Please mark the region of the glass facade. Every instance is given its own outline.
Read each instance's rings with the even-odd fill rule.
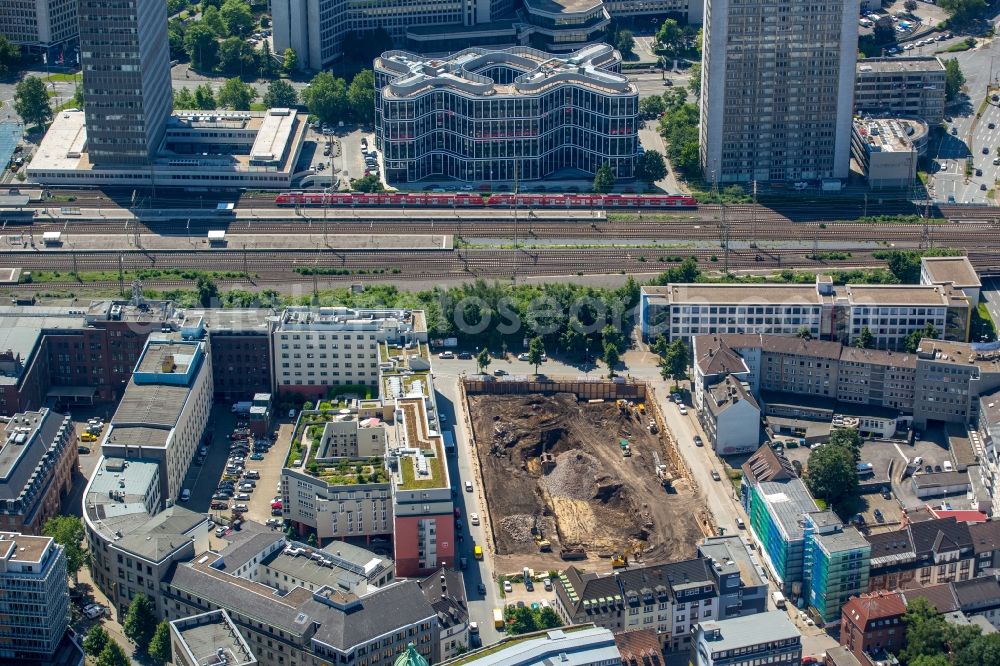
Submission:
[[[523,59],[513,59],[508,63],[492,62],[469,78],[482,87],[482,81],[493,81],[480,95],[445,83],[430,83],[411,95],[394,95],[388,87],[399,75],[380,69],[376,61],[376,141],[383,154],[388,182],[411,182],[429,178],[450,178],[467,181],[504,181],[541,179],[567,169],[593,174],[606,162],[620,179],[632,178],[638,143],[638,94],[629,84],[622,91],[601,85],[604,78],[619,79],[618,75],[605,72],[591,79],[585,71],[565,69],[537,86],[537,75],[523,67]],[[533,89],[522,89],[520,82],[531,79]],[[566,62],[545,54],[545,62]]]

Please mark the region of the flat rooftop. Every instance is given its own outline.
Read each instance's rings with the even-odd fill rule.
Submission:
[[[804,528],[801,522],[803,515],[818,511],[818,508],[802,480],[798,478],[793,478],[787,480],[765,481],[759,482],[759,490],[765,501],[771,508],[772,513],[790,540],[798,540],[804,538]]]
[[[182,344],[166,341],[150,341],[135,370],[139,372],[155,374],[185,374],[189,369],[193,359],[194,346],[190,344]]]
[[[913,142],[926,136],[928,130],[927,125],[919,121],[907,119],[863,117],[853,119],[853,130],[864,143],[868,152],[904,152],[909,153],[917,150]]]
[[[588,12],[599,8],[601,4],[599,1],[591,0],[525,0],[525,5],[530,12],[543,12],[551,14],[572,14]]]
[[[742,305],[773,304],[792,305],[796,304],[818,306],[824,301],[814,285],[745,284],[741,285],[682,283],[656,287],[642,287],[642,293],[647,296],[664,298],[673,304],[721,304]]]
[[[179,142],[209,145],[213,139],[211,133],[221,130],[238,131],[255,136],[250,150],[246,153],[216,154],[173,152],[165,147],[153,158],[154,170],[166,172],[196,168],[203,168],[209,171],[247,171],[257,169],[271,169],[280,173],[290,172],[298,155],[295,146],[305,139],[305,124],[294,110],[272,109],[264,112],[236,112],[226,111],[204,112],[183,112],[172,115],[167,126],[167,137]],[[68,110],[57,114],[42,140],[29,166],[31,174],[50,172],[96,171],[101,172],[116,170],[114,166],[93,165],[86,150],[87,136],[84,111]],[[190,136],[182,137],[175,134],[180,130],[189,130]],[[279,112],[272,117],[271,111]]]
[[[220,663],[220,653],[226,657],[225,666],[242,666],[258,663],[250,646],[242,636],[225,610],[216,610],[175,620],[170,622],[171,628],[178,640],[188,662],[200,666],[214,666]]]
[[[895,306],[948,306],[950,299],[941,287],[918,285],[848,285],[844,288],[852,305],[867,305],[880,307]]]
[[[23,370],[28,366],[38,342],[44,330],[67,330],[82,329],[85,325],[83,317],[78,315],[49,315],[41,316],[21,315],[6,316],[0,313],[0,353],[10,351],[15,357],[19,357],[21,364],[18,370],[10,372],[0,369],[0,384],[16,384]]]
[[[189,309],[185,310],[184,326],[194,322],[201,318],[209,334],[230,333],[268,333],[268,319],[276,316],[271,309],[216,309]]]
[[[966,256],[959,256],[955,257],[925,257],[921,259],[922,267],[928,275],[931,282],[937,284],[948,283],[953,284],[956,288],[981,287],[982,283],[977,273]]]
[[[634,95],[638,92],[626,77],[608,69],[620,61],[617,51],[605,43],[587,46],[571,54],[559,56],[524,46],[496,49],[474,47],[457,52],[445,57],[427,57],[399,50],[384,52],[375,62],[375,69],[394,77],[382,92],[385,99],[402,99],[415,97],[434,89],[448,89],[475,97],[528,95],[539,94],[557,85],[575,84],[606,94]],[[499,83],[480,73],[500,65],[521,72],[511,83]],[[549,0],[539,0],[543,4],[557,8],[556,13],[564,12],[560,4]]]
[[[111,421],[112,426],[120,426],[131,425],[135,426],[154,425],[164,428],[175,427],[190,391],[189,387],[157,384],[137,384],[131,379]]]
[[[36,412],[16,413],[5,426],[3,440],[0,444],[0,500],[16,500],[27,490],[34,486],[41,487],[33,478],[36,473],[44,477],[46,468],[57,463],[54,458],[50,460],[47,454],[63,426],[71,428],[65,416],[45,409]]]
[[[0,532],[0,558],[14,562],[33,563],[40,563],[47,550],[53,542],[53,538],[42,536],[35,536],[9,532]]]
[[[716,621],[704,622],[699,625],[705,630],[709,650],[715,653],[784,640],[801,638],[800,632],[790,621],[786,612],[775,610],[748,616]]]
[[[858,59],[855,71],[862,75],[868,73],[923,72],[927,71],[944,73],[945,67],[939,58],[935,56],[905,56],[907,57],[879,58],[872,58]]]
[[[160,471],[157,462],[135,459],[101,458],[95,471],[86,489],[83,501],[83,508],[87,520],[108,540],[116,539],[148,521],[158,507],[155,506],[159,487],[155,482]]]

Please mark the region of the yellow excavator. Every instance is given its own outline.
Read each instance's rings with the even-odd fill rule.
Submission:
[[[531,530],[532,535],[540,552],[551,552],[551,544],[548,540],[544,538],[544,534],[539,524],[537,517],[535,517],[534,524]]]

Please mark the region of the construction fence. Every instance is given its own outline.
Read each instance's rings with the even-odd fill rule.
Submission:
[[[589,379],[565,380],[546,378],[532,379],[496,379],[486,376],[472,376],[465,379],[463,383],[464,392],[468,395],[512,395],[538,393],[542,394],[573,393],[581,400],[616,400],[621,399],[642,402],[646,401],[647,387],[645,383],[632,381],[587,380]]]

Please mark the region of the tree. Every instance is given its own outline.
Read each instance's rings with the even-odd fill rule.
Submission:
[[[944,60],[946,77],[945,88],[947,101],[953,101],[959,94],[966,81],[964,74],[957,59],[953,58]]]
[[[550,629],[562,626],[563,624],[558,615],[551,606],[546,606],[539,611],[538,620],[539,629]]]
[[[257,67],[261,77],[268,78],[275,78],[277,75],[277,64],[271,50],[270,43],[265,40],[262,44],[261,51],[257,59]]]
[[[857,430],[853,428],[845,428],[841,427],[832,429],[827,445],[842,447],[850,453],[855,464],[859,462],[861,457],[861,449],[863,442],[861,437]]]
[[[219,291],[215,282],[203,275],[198,275],[195,286],[198,293],[198,299],[202,307],[213,307],[213,303],[218,300],[219,295]]]
[[[212,89],[210,85],[206,83],[196,87],[194,94],[194,100],[195,104],[194,108],[201,110],[213,110],[217,108],[217,103]]]
[[[123,633],[130,640],[135,643],[140,652],[145,652],[148,647],[157,627],[156,615],[152,600],[146,595],[140,592],[131,601],[123,623]]]
[[[358,192],[376,193],[386,191],[380,179],[374,175],[369,175],[358,179],[354,179],[350,181],[351,189]]]
[[[659,130],[667,143],[667,153],[674,168],[692,174],[699,174],[699,134],[698,130],[699,110],[696,104],[684,103],[671,109],[660,119]]]
[[[905,626],[905,645],[898,655],[904,663],[911,664],[921,656],[943,655],[947,650],[947,642],[950,634],[948,625],[943,616],[922,597],[918,597],[908,602],[903,619]]]
[[[75,107],[79,109],[84,109],[84,94],[82,85],[76,85],[74,89],[74,93],[72,101]]]
[[[681,338],[670,342],[666,348],[660,363],[661,367],[661,375],[665,379],[672,378],[676,389],[678,381],[687,378],[687,369],[689,362],[689,351],[687,346]]]
[[[869,349],[873,348],[875,341],[874,335],[873,334],[867,325],[862,327],[861,331],[855,341],[855,347],[865,349]]]
[[[602,328],[601,333],[601,339],[603,344],[610,344],[616,347],[616,349],[620,349],[623,345],[625,341],[623,334],[617,327],[609,323]]]
[[[536,631],[539,629],[533,610],[527,606],[522,606],[514,609],[510,616],[510,620],[507,627],[507,633],[510,635],[516,635]]]
[[[165,664],[171,661],[172,657],[171,648],[171,640],[170,627],[168,622],[165,619],[158,624],[149,644],[147,652],[150,658],[158,664]]]
[[[256,23],[252,12],[249,3],[244,0],[225,0],[219,11],[219,15],[224,25],[228,35],[244,37],[251,33]]]
[[[1000,664],[1000,634],[994,633],[975,638],[968,646],[957,651],[954,666],[980,666]]]
[[[200,23],[209,29],[214,36],[221,38],[227,37],[227,33],[225,25],[221,17],[220,10],[214,6],[209,6],[203,10]]]
[[[635,177],[651,185],[653,183],[666,177],[667,173],[666,165],[663,154],[655,150],[648,150],[638,158],[635,169]]]
[[[629,56],[634,54],[635,41],[633,33],[628,30],[619,30],[614,36],[614,40],[615,48],[624,56]]]
[[[255,76],[258,69],[256,52],[250,44],[240,37],[231,37],[226,39],[219,45],[218,58],[218,66],[222,73],[231,76]]]
[[[190,26],[186,31],[184,37],[184,47],[191,61],[192,67],[196,70],[207,72],[213,70],[217,63],[219,46],[214,33],[204,22],[199,21]]]
[[[905,0],[904,7],[906,11],[911,12],[915,11],[918,6],[916,0]]]
[[[39,77],[30,76],[25,78],[16,85],[14,96],[14,109],[26,124],[31,124],[42,126],[51,120],[53,115],[47,91],[44,83]]]
[[[94,625],[86,634],[83,641],[83,649],[86,654],[93,657],[98,657],[102,652],[107,644],[111,640],[106,630],[100,625]]]
[[[81,547],[81,543],[85,534],[82,522],[79,517],[66,515],[68,516],[56,516],[47,520],[42,527],[42,534],[54,539],[59,545],[63,546],[66,556],[68,575],[76,579],[77,574],[85,561],[86,557]]]
[[[282,71],[287,74],[293,74],[298,68],[298,58],[297,53],[290,47],[285,49],[282,56]]]
[[[170,54],[171,59],[184,59],[188,58],[188,54],[185,48],[184,41],[186,25],[181,19],[171,19],[168,23],[168,38]]]
[[[615,373],[614,369],[620,360],[620,353],[618,347],[609,342],[604,342],[603,349],[602,359],[608,367],[608,377],[610,378],[614,377]]]
[[[952,22],[957,23],[962,23],[978,17],[986,10],[987,6],[986,0],[940,0],[937,4],[944,9],[953,13],[952,18]]]
[[[663,97],[657,95],[641,99],[639,103],[639,111],[641,115],[650,118],[654,118],[659,116],[665,112],[667,107]]]
[[[811,451],[808,458],[805,482],[813,496],[834,505],[838,504],[842,499],[856,497],[859,485],[856,464],[850,452],[846,447],[827,444]]]
[[[309,87],[302,92],[302,99],[310,113],[318,118],[322,123],[333,123],[343,119],[347,106],[346,82],[342,79],[334,77],[331,73],[323,71],[316,75],[312,80]]]
[[[480,373],[484,373],[491,363],[491,357],[488,348],[484,347],[479,353],[476,358],[477,366]]]
[[[695,62],[690,69],[690,78],[688,84],[688,88],[696,97],[700,96],[702,72],[701,62]]]
[[[238,77],[226,79],[219,91],[217,100],[219,105],[228,108],[236,110],[249,110],[251,104],[257,95],[256,90],[250,85],[242,82]]]
[[[658,47],[667,53],[672,55],[678,51],[683,32],[678,23],[675,19],[666,18],[658,30],[655,39]]]
[[[374,92],[375,83],[373,71],[369,69],[363,69],[354,76],[347,91],[347,102],[350,108],[351,114],[356,121],[363,124],[370,124],[374,122],[374,107],[375,103]]]
[[[269,108],[281,108],[294,107],[298,101],[296,92],[292,85],[285,81],[279,80],[275,80],[270,83],[266,92],[263,98],[264,105]]]
[[[536,376],[538,373],[538,367],[543,361],[543,357],[545,352],[543,342],[541,337],[533,337],[529,343],[528,354],[528,362],[534,366]]]
[[[96,666],[130,666],[130,661],[126,653],[123,648],[113,641],[108,641],[100,654],[97,658]]]
[[[607,193],[612,191],[616,182],[615,174],[608,163],[604,163],[598,170],[595,176],[593,187],[594,192],[603,193]]]
[[[813,336],[811,330],[806,326],[802,326],[796,331],[795,337],[806,340],[811,340]]]
[[[0,77],[5,76],[10,72],[10,68],[20,59],[20,50],[19,46],[9,41],[6,36],[0,35]]]
[[[938,339],[939,333],[932,323],[928,322],[923,329],[912,331],[904,340],[904,349],[909,353],[915,353],[919,346],[921,339],[925,338],[932,339]]]
[[[318,547],[318,540],[315,532],[310,532],[307,537],[307,545],[314,547]]]
[[[173,108],[176,110],[186,110],[197,109],[194,94],[190,89],[184,88],[179,88],[174,91],[173,96]]]

